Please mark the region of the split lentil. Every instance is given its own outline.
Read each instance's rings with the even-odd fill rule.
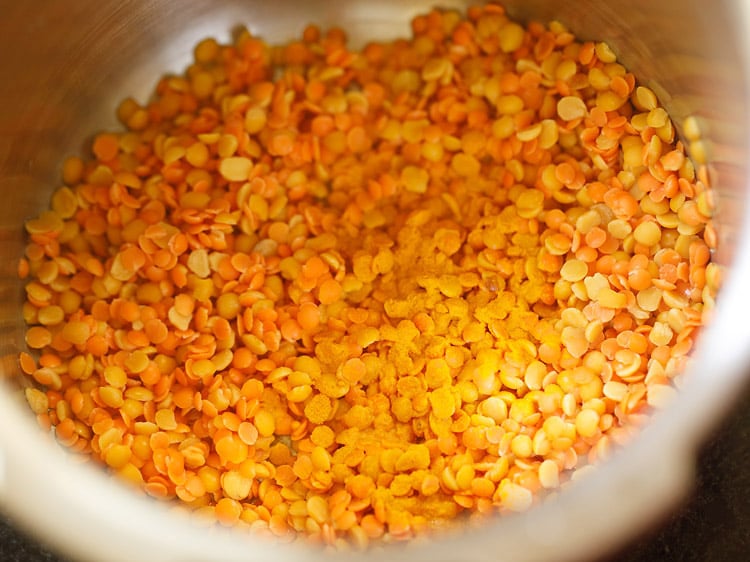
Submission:
[[[349,50],[343,30],[308,26],[299,40],[274,47],[245,31],[230,45],[207,38],[195,47],[195,60],[183,76],[164,76],[147,105],[127,98],[116,111],[127,130],[96,135],[91,159],[66,159],[50,209],[25,223],[30,242],[17,271],[28,280],[23,315],[29,326],[20,366],[38,385],[25,394],[42,427],[53,428],[60,443],[96,459],[155,498],[175,499],[221,523],[334,545],[409,539],[466,513],[517,512],[541,500],[540,490],[556,490],[634,434],[649,408],[667,405],[718,288],[720,273],[709,260],[717,240],[711,223],[712,201],[701,156],[694,167],[657,97],[621,66],[606,43],[579,42],[561,23],[519,25],[509,20],[501,6],[490,4],[459,13],[435,10],[412,20],[413,38]],[[684,126],[693,150],[700,149],[696,122]]]

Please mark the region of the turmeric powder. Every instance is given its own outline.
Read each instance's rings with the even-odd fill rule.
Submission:
[[[162,77],[151,102],[124,101],[117,111],[126,131],[101,133],[93,142],[93,159],[68,158],[50,209],[25,224],[30,239],[18,272],[28,279],[23,315],[29,327],[20,367],[38,384],[25,392],[38,421],[70,449],[97,459],[155,498],[172,499],[223,524],[335,545],[409,539],[464,514],[522,511],[542,500],[542,491],[563,487],[577,468],[605,457],[644,424],[648,407],[666,405],[716,292],[720,276],[710,257],[715,241],[705,169],[694,166],[655,96],[619,64],[605,43],[580,42],[560,23],[517,25],[497,3],[468,10],[468,14],[436,10],[412,20],[412,38],[349,50],[343,30],[307,27],[300,40],[273,47],[245,30],[232,45],[204,39],[185,75]]]

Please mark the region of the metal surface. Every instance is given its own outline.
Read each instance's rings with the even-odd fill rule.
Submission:
[[[4,199],[0,214],[0,374],[9,381],[0,388],[0,502],[19,522],[76,558],[91,560],[242,560],[323,558],[321,551],[296,549],[235,534],[194,530],[183,520],[119,487],[94,469],[73,462],[41,436],[20,396],[15,358],[24,341],[20,311],[22,287],[15,277],[15,265],[23,250],[23,220],[45,207],[58,181],[63,156],[83,150],[94,131],[115,126],[114,109],[122,96],[133,95],[142,102],[164,71],[179,72],[189,62],[193,45],[208,34],[225,41],[240,23],[273,42],[299,36],[306,22],[343,25],[356,42],[407,35],[409,17],[434,5],[432,0],[261,2],[246,0],[203,1],[39,0],[32,2],[0,2],[0,190]],[[631,537],[676,499],[689,483],[695,447],[721,415],[745,373],[750,349],[750,333],[743,327],[750,303],[742,282],[750,273],[750,253],[747,214],[748,110],[746,45],[740,43],[747,2],[714,2],[709,11],[701,0],[626,0],[561,2],[536,0],[506,1],[511,13],[523,19],[560,19],[582,38],[607,40],[642,83],[653,88],[677,121],[690,113],[700,117],[711,146],[712,170],[719,208],[721,260],[729,269],[713,325],[705,334],[678,401],[649,425],[627,449],[582,483],[541,508],[428,544],[368,555],[368,559],[495,560],[584,559]],[[440,6],[462,8],[467,2],[446,0]]]

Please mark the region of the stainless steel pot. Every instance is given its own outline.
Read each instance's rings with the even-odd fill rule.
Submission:
[[[198,529],[166,509],[135,496],[92,467],[74,462],[38,430],[21,396],[16,355],[23,348],[22,287],[14,272],[23,247],[23,220],[44,208],[57,184],[62,157],[81,150],[94,131],[115,126],[114,107],[125,93],[144,99],[164,71],[180,71],[188,63],[193,45],[207,34],[226,40],[235,25],[244,24],[273,42],[298,36],[306,22],[343,25],[357,41],[408,34],[408,19],[434,5],[434,0],[395,0],[363,1],[309,0],[305,2],[106,0],[97,1],[41,0],[32,3],[0,0],[0,189],[5,202],[0,207],[0,372],[4,380],[0,386],[0,504],[18,523],[70,556],[84,560],[246,560],[323,558],[320,551],[262,541],[241,534]],[[509,11],[519,19],[561,20],[581,38],[606,40],[642,83],[653,89],[678,123],[689,114],[699,117],[710,152],[711,170],[717,197],[721,249],[715,258],[728,269],[713,323],[703,336],[679,398],[655,419],[631,444],[583,482],[527,513],[405,549],[369,552],[367,558],[450,560],[557,560],[590,558],[634,536],[683,495],[690,483],[696,447],[727,410],[750,365],[750,333],[745,324],[750,307],[750,294],[743,284],[750,275],[750,220],[748,181],[750,107],[748,89],[750,44],[743,42],[750,24],[750,6],[744,1],[659,0],[571,1],[507,0]],[[470,2],[442,0],[440,6],[462,8]]]

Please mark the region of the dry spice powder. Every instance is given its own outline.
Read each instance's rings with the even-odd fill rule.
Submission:
[[[195,47],[195,60],[183,76],[164,76],[146,106],[127,98],[117,110],[125,132],[103,132],[92,141],[93,159],[68,158],[49,209],[25,224],[30,240],[18,271],[27,281],[23,315],[29,326],[20,368],[38,383],[25,391],[39,422],[72,450],[96,459],[155,498],[175,499],[221,523],[336,545],[407,539],[465,515],[523,511],[621,444],[647,420],[649,409],[669,402],[719,284],[719,272],[709,258],[716,243],[705,166],[694,166],[653,92],[637,83],[605,43],[579,42],[561,23],[518,25],[497,4],[458,12],[436,10],[412,20],[413,38],[349,49],[344,31],[307,26],[300,40],[274,47],[244,31],[228,46],[207,38]]]

